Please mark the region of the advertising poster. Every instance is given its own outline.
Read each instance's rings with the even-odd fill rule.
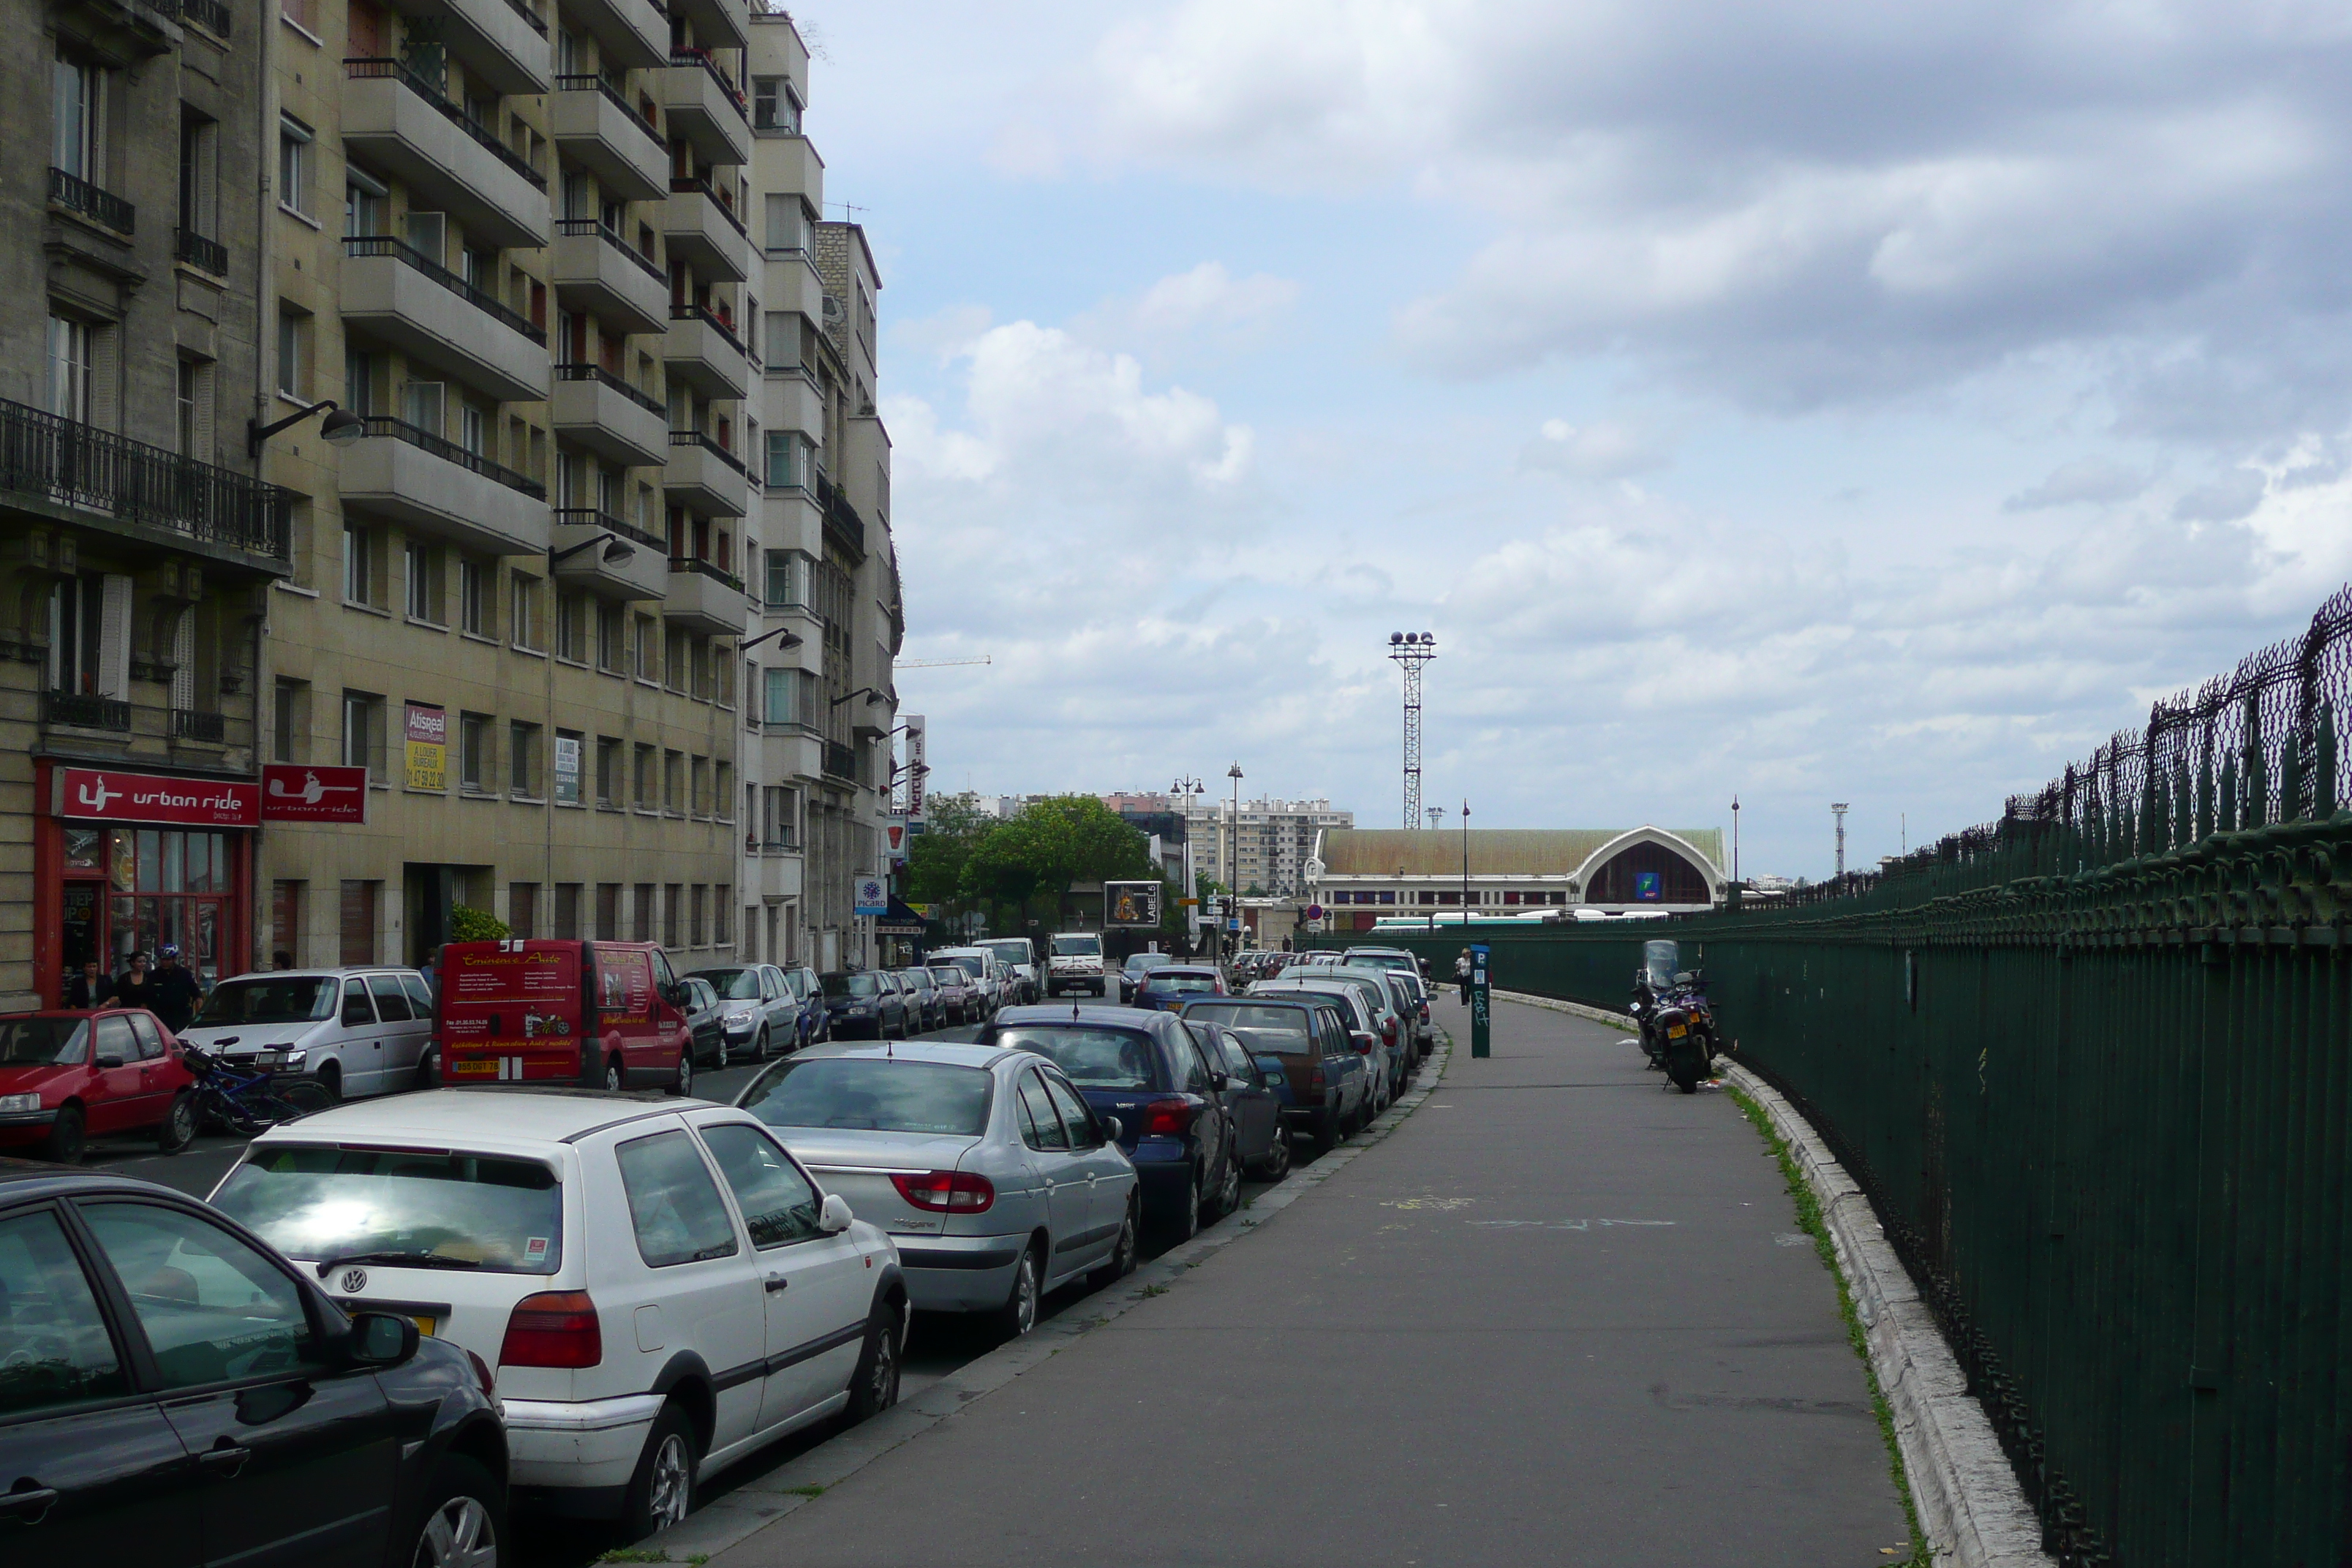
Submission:
[[[909,715],[905,717],[906,731],[906,760],[908,778],[907,817],[909,824],[919,824],[925,816],[926,784],[927,775],[925,719],[920,715]]]
[[[1161,883],[1156,880],[1139,881],[1107,881],[1104,885],[1105,926],[1121,928],[1157,928],[1161,922]]]
[[[554,800],[559,805],[577,805],[581,803],[583,741],[577,736],[557,735],[554,743]]]
[[[885,879],[877,876],[862,875],[856,878],[854,883],[854,913],[857,916],[882,916],[887,913],[887,890]]]
[[[905,817],[894,815],[885,818],[886,843],[891,868],[895,870],[904,868],[908,862],[908,825]]]
[[[268,763],[263,766],[261,816],[263,821],[290,821],[365,823],[367,803],[367,769],[359,767]]]
[[[410,789],[440,792],[446,787],[446,713],[442,708],[411,701],[405,705],[404,744],[404,784]]]
[[[1662,896],[1662,873],[1653,870],[1643,870],[1634,872],[1634,895],[1637,901],[1658,901]]]

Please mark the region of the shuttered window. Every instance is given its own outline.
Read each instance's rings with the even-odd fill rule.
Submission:
[[[381,882],[346,879],[341,883],[340,941],[340,963],[348,967],[377,963],[377,911]]]

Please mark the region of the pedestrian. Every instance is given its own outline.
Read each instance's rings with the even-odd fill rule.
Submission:
[[[441,946],[437,944],[428,950],[419,972],[437,1005],[439,991],[438,961],[443,950]]]
[[[1460,990],[1460,999],[1466,1004],[1470,998],[1472,969],[1472,962],[1469,951],[1466,947],[1461,952],[1455,963],[1454,969]]]
[[[180,964],[178,947],[167,943],[160,951],[160,962],[153,977],[154,1000],[151,1006],[168,1031],[175,1035],[187,1028],[204,997],[201,983],[194,973]]]
[[[286,950],[276,950],[272,956],[272,966],[275,971],[291,971],[295,966],[294,958],[291,952]]]
[[[84,961],[79,973],[68,983],[64,1005],[68,1008],[92,1009],[103,1006],[114,996],[115,985],[111,978],[105,974],[97,958],[91,957]]]
[[[112,1000],[117,1006],[154,1009],[157,1002],[155,984],[144,952],[134,952],[131,957],[127,970],[114,984]]]

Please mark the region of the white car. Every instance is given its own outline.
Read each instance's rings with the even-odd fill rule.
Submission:
[[[1007,993],[1008,969],[994,952],[986,948],[975,946],[936,950],[928,958],[929,963],[955,963],[971,975],[981,1001],[981,1010],[983,1016],[992,1016],[1010,1001]]]
[[[422,974],[415,970],[368,967],[265,972],[233,977],[218,982],[181,1038],[247,1070],[258,1066],[314,1079],[335,1098],[365,1096],[417,1088],[432,1072],[427,1058],[434,1025],[434,998]]]
[[[690,1509],[698,1478],[844,1409],[859,1419],[896,1402],[908,1294],[893,1242],[819,1188],[757,1118],[731,1108],[648,1094],[480,1087],[434,1091],[327,1110],[263,1134],[212,1194],[212,1203],[316,1271],[329,1293],[349,1309],[403,1312],[493,1368],[511,1449],[510,1482],[517,1503],[570,1516],[621,1518],[638,1535],[679,1521]]]

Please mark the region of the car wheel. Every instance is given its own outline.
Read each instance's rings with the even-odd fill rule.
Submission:
[[[1203,1197],[1203,1178],[1199,1164],[1190,1166],[1187,1197],[1171,1217],[1173,1223],[1169,1226],[1171,1242],[1180,1243],[1192,1237],[1198,1231]]]
[[[419,1090],[430,1090],[440,1087],[440,1047],[436,1042],[428,1046],[421,1057],[415,1073],[415,1088]]]
[[[1016,1339],[1026,1335],[1035,1326],[1040,1295],[1040,1271],[1037,1248],[1034,1244],[1021,1255],[1007,1300],[996,1313],[996,1326],[1006,1338]]]
[[[1224,1161],[1223,1176],[1210,1200],[1210,1207],[1203,1216],[1204,1222],[1221,1218],[1235,1211],[1240,1204],[1242,1179],[1240,1164],[1229,1142]]]
[[[904,1310],[884,1303],[877,1303],[868,1322],[864,1346],[853,1379],[846,1418],[853,1424],[870,1418],[898,1403],[901,1371]]]
[[[730,1064],[730,1051],[723,1028],[719,1035],[713,1063],[715,1070],[725,1070]]]
[[[614,1056],[608,1060],[604,1077],[604,1088],[609,1091],[618,1091],[625,1087],[625,1075],[620,1057]]]
[[[84,1117],[80,1108],[68,1105],[58,1110],[47,1138],[41,1146],[41,1158],[61,1164],[75,1164],[80,1161],[84,1145]]]
[[[478,1462],[459,1454],[445,1458],[430,1480],[408,1561],[409,1568],[497,1568],[501,1557],[500,1541],[506,1511],[505,1491],[493,1476]]]
[[[1089,1289],[1104,1289],[1134,1271],[1137,1264],[1139,1239],[1139,1198],[1131,1196],[1127,1207],[1118,1238],[1108,1259],[1088,1275]]]
[[[330,1106],[341,1103],[342,1099],[340,1065],[336,1061],[330,1060],[320,1064],[316,1077],[317,1085],[325,1095]]]
[[[194,1096],[184,1090],[174,1098],[157,1131],[157,1145],[160,1152],[166,1154],[177,1153],[188,1146],[195,1135],[195,1114]]]
[[[685,1521],[692,1508],[697,1460],[697,1435],[692,1422],[680,1405],[666,1403],[654,1423],[627,1489],[624,1518],[629,1539],[636,1540]]]
[[[1335,1145],[1339,1135],[1338,1112],[1328,1107],[1317,1115],[1312,1125],[1312,1139],[1315,1151],[1319,1154],[1328,1152]]]
[[[694,1054],[689,1046],[681,1048],[677,1076],[670,1092],[677,1097],[688,1097],[692,1094],[695,1069]]]
[[[1258,1174],[1265,1180],[1278,1181],[1286,1178],[1291,1168],[1293,1154],[1288,1131],[1278,1125],[1267,1152],[1258,1163]]]

